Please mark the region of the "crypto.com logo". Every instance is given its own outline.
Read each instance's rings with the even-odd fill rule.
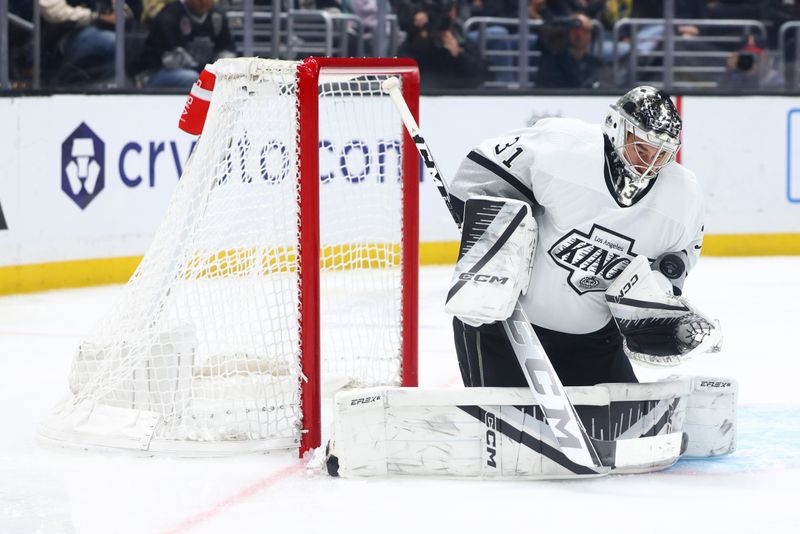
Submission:
[[[62,190],[83,210],[104,189],[104,173],[105,147],[104,143],[85,123],[81,123],[67,138],[62,144],[62,170],[61,174]]]

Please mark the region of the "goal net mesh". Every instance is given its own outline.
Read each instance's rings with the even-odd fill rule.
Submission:
[[[305,105],[298,98],[297,62],[239,59],[218,61],[216,87],[204,131],[183,174],[153,242],[116,304],[79,348],[70,373],[71,394],[44,429],[43,434],[85,442],[104,434],[98,445],[133,438],[144,449],[155,443],[258,442],[266,446],[295,446],[299,441],[303,418],[299,384],[306,379],[302,371],[301,329],[310,325],[310,310],[300,310],[300,271],[318,266],[301,264],[298,252],[301,238],[300,211],[314,208],[302,197],[299,117]],[[388,98],[381,93],[380,82],[387,76],[371,74],[325,76],[323,70],[319,85],[319,191],[321,367],[326,379],[361,386],[400,383],[403,212],[401,170],[401,123]]]

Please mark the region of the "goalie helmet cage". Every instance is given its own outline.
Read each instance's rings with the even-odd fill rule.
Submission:
[[[413,60],[310,58],[301,62],[241,58],[220,60],[214,65],[217,79],[206,123],[151,246],[112,309],[77,350],[69,375],[70,393],[41,424],[39,434],[44,441],[87,448],[116,448],[194,456],[298,447],[301,453],[320,445],[320,375],[355,385],[417,385],[417,305],[419,160],[414,145],[380,83],[389,76],[398,76],[412,112],[418,114],[419,73]]]

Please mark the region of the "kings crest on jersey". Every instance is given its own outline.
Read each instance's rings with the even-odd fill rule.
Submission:
[[[524,200],[532,205],[539,233],[528,292],[520,299],[533,324],[556,331],[579,334],[597,331],[612,320],[603,293],[634,257],[641,255],[654,259],[670,251],[685,256],[687,269],[691,269],[698,259],[702,242],[703,196],[696,179],[692,173],[676,162],[666,165],[628,202],[621,202],[614,173],[620,168],[617,155],[600,125],[572,119],[551,118],[538,121],[534,126],[485,141],[471,151],[460,167],[449,189],[455,209],[469,197],[484,195]]]
[[[557,241],[548,252],[551,258],[560,266],[570,272],[568,283],[579,295],[590,291],[605,292],[610,284],[629,264],[634,254],[632,250],[633,239],[597,225],[593,225],[591,231],[587,234],[574,230]]]

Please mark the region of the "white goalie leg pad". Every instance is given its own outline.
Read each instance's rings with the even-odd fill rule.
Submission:
[[[727,455],[735,452],[737,431],[736,412],[738,385],[735,380],[716,377],[691,377],[691,391],[683,430],[688,434],[688,447],[684,456],[701,458]]]
[[[722,333],[719,322],[704,314],[683,297],[672,295],[671,285],[664,276],[652,270],[646,257],[638,255],[609,287],[606,293],[606,301],[624,339],[623,346],[629,358],[643,364],[658,366],[674,366],[704,352],[719,352],[722,341]]]
[[[530,479],[567,478],[606,474],[571,463],[560,451],[555,438],[545,423],[517,407],[533,405],[533,396],[527,388],[493,388],[433,389],[381,387],[338,393],[334,399],[334,432],[330,447],[338,462],[338,475],[344,477],[400,475]],[[579,392],[583,402],[607,403],[608,399],[605,388],[583,388],[589,391]]]
[[[734,452],[736,444],[736,409],[738,385],[734,380],[717,377],[706,377],[674,376],[658,382],[634,384],[603,384],[609,390],[612,437],[617,441],[648,436],[669,434],[681,431],[687,435],[687,445],[682,457],[711,457],[727,455]],[[623,472],[642,472],[635,469]],[[661,467],[669,467],[665,462]]]
[[[618,450],[622,447],[658,436],[675,436],[684,434],[685,417],[691,391],[691,384],[689,379],[675,378],[677,379],[650,383],[620,383],[602,384],[609,392],[609,414],[608,431],[611,438],[616,441]],[[676,454],[674,448],[664,447],[662,440],[655,440],[652,449],[640,452],[641,462],[637,464],[631,462],[626,466],[615,469],[614,473],[619,474],[644,473],[665,469],[671,466],[679,459],[680,451]]]
[[[556,439],[527,388],[483,388],[447,389],[392,388],[385,387],[338,393],[335,399],[334,432],[330,445],[329,472],[342,476],[428,475],[526,479],[567,478],[600,476],[610,472],[604,468],[590,468],[573,463],[560,450]],[[681,431],[668,432],[668,426],[661,425],[660,432],[635,432],[614,444],[618,472],[643,472],[663,469],[676,461],[684,445],[684,435]],[[607,384],[589,387],[567,387],[567,393],[580,412],[596,415],[595,431],[601,424],[609,427],[609,408],[611,401]],[[648,390],[649,396],[636,389],[638,399],[665,395],[672,399],[675,393],[662,383]],[[582,419],[594,422],[593,415],[587,415]]]
[[[537,237],[537,226],[528,204],[518,200],[479,196],[468,199],[465,204],[460,250],[445,308],[447,312],[474,326],[506,319],[511,315],[518,297],[526,292],[528,287]]]

